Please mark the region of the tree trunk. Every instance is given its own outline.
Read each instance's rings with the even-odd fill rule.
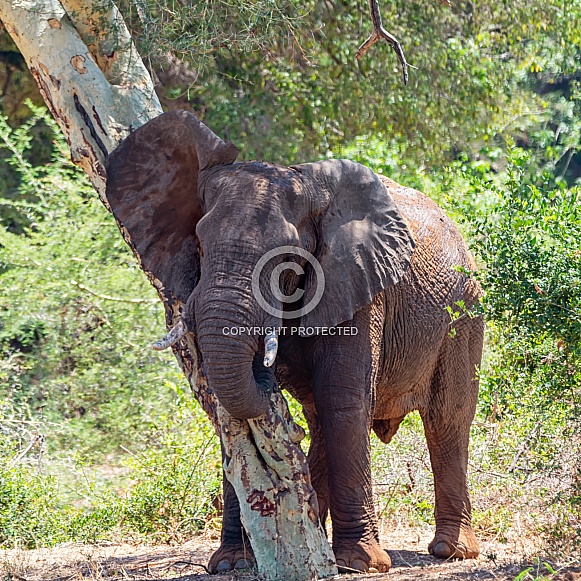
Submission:
[[[73,0],[0,0],[0,19],[22,53],[51,112],[59,124],[70,146],[73,161],[87,173],[102,202],[108,207],[105,191],[104,159],[129,132],[157,116],[162,110],[149,75],[114,4],[107,1]],[[227,456],[224,468],[240,501],[242,520],[251,542],[260,574],[269,580],[304,581],[337,574],[332,551],[318,522],[316,496],[311,485],[306,459],[299,444],[304,434],[291,418],[286,401],[280,392],[273,396],[269,413],[258,419],[239,421],[228,415],[211,390],[199,365],[200,357],[193,335],[189,334],[173,350],[198,400],[210,418],[223,442]],[[162,282],[146,271],[164,304],[168,328],[178,321],[180,303],[164,291]],[[123,237],[139,260],[131,239],[122,224],[118,224]]]

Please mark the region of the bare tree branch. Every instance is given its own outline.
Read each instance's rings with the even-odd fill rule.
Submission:
[[[10,466],[14,465],[20,462],[36,444],[40,442],[41,444],[44,440],[44,435],[37,432],[32,438],[27,447],[9,462]]]
[[[359,48],[355,57],[357,60],[361,59],[366,52],[376,43],[383,38],[393,47],[402,66],[404,86],[408,83],[408,65],[402,47],[395,37],[389,33],[383,28],[378,4],[378,0],[369,0],[373,29],[373,33]]]
[[[377,0],[369,0],[373,28],[373,32],[369,38],[360,46],[355,57],[358,61],[364,56],[373,45],[383,38],[393,47],[402,66],[404,86],[408,84],[408,65],[404,53],[400,44],[396,38],[385,30],[382,25],[381,17]],[[450,0],[438,0],[442,5],[451,6]]]
[[[98,293],[90,289],[83,284],[76,282],[78,281],[70,280],[71,284],[93,296],[109,301],[118,302],[130,303],[135,304],[155,304],[159,301],[156,299],[145,299],[129,298],[115,297]]]

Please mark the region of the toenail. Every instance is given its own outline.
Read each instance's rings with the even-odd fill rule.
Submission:
[[[352,562],[351,567],[352,568],[362,572],[367,572],[368,568],[367,564],[363,561],[359,559],[357,559]]]
[[[453,551],[449,545],[445,542],[441,541],[436,544],[433,548],[433,554],[438,557],[447,558],[451,556]]]
[[[232,568],[229,560],[223,560],[218,563],[218,564],[216,568],[217,572],[222,572],[231,570]]]
[[[246,569],[251,567],[251,563],[245,559],[239,559],[236,563],[234,568],[237,569]]]

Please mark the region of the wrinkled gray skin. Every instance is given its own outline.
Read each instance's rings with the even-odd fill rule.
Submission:
[[[470,308],[481,292],[476,283],[456,267],[474,271],[474,264],[455,226],[436,205],[420,193],[374,175],[370,170],[349,161],[331,161],[286,168],[258,162],[233,163],[236,153],[188,113],[167,113],[135,132],[108,160],[108,198],[113,210],[138,244],[143,263],[185,304],[184,321],[196,333],[211,388],[228,411],[236,418],[252,418],[261,415],[277,382],[302,403],[311,434],[309,463],[323,523],[330,511],[333,529],[333,546],[339,567],[387,570],[391,560],[380,546],[371,488],[369,435],[371,428],[387,444],[408,412],[418,409],[423,420],[434,474],[436,498],[436,534],[428,549],[438,557],[477,557],[478,544],[471,527],[471,510],[466,483],[469,429],[475,410],[478,387],[476,371],[481,359],[483,320],[464,315],[452,325],[446,308],[461,300]],[[266,252],[283,245],[298,246],[313,254],[322,265],[326,286],[319,306],[299,320],[283,320],[264,311],[253,295],[250,283],[255,264]],[[243,566],[254,559],[240,523],[239,506],[232,488],[224,478],[224,510],[222,544],[209,563],[213,572]],[[355,327],[358,335],[302,337],[281,336],[278,356],[274,368],[263,367],[263,336],[225,336],[223,328],[278,326]],[[305,277],[285,270],[279,280],[285,295],[304,288],[306,302],[313,296],[317,278],[303,259]],[[278,304],[268,285],[273,266],[290,257],[282,256],[265,270],[260,286],[270,305],[293,310],[298,306]]]

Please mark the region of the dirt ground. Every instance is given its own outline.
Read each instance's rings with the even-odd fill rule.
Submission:
[[[184,581],[255,581],[259,577],[251,572],[209,576],[204,568],[218,544],[217,540],[201,536],[179,547],[105,544],[96,546],[73,544],[50,549],[0,551],[0,581]],[[581,563],[559,563],[535,558],[525,546],[482,542],[482,554],[478,560],[442,562],[431,557],[426,550],[430,537],[430,530],[412,528],[384,534],[383,543],[388,549],[393,562],[392,570],[386,574],[341,575],[334,578],[343,581],[375,580],[379,581],[430,580],[464,581],[469,579],[511,581],[530,566],[534,567],[522,580],[545,579],[564,581],[581,581]],[[556,575],[545,568],[542,562],[549,562]]]

